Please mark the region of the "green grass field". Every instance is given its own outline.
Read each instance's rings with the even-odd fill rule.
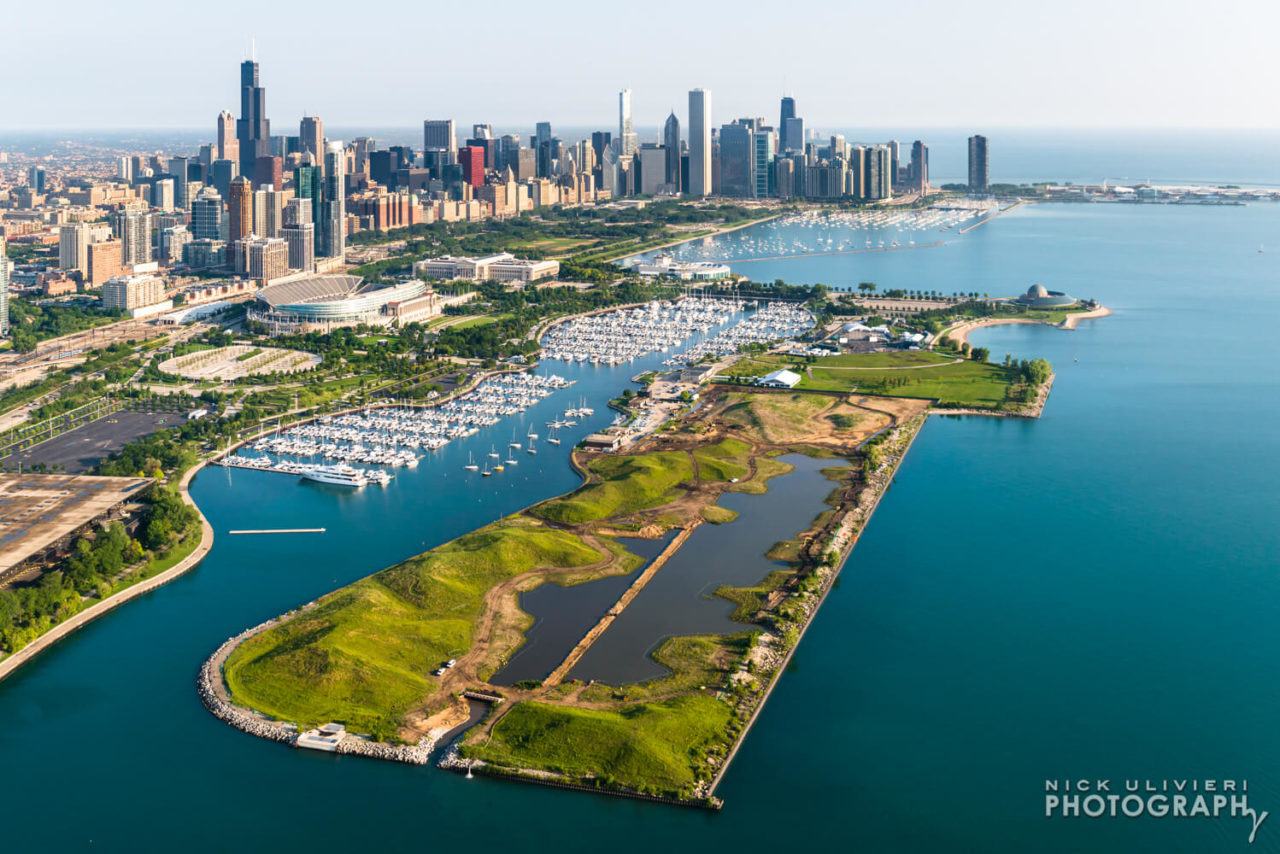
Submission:
[[[548,520],[572,524],[576,524],[627,514],[663,504],[677,497],[676,485],[693,480],[693,466],[685,453],[668,451],[637,455],[603,456],[592,461],[588,468],[602,479],[599,483],[592,483],[566,497],[553,500],[537,506],[531,512]]]
[[[871,395],[933,399],[945,406],[997,409],[1005,403],[1010,388],[1017,379],[1015,371],[1000,365],[966,360],[957,361],[955,356],[938,354],[930,351],[892,351],[881,353],[841,355],[821,358],[810,364],[801,364],[799,370],[803,378],[798,388],[804,390],[855,392]],[[761,376],[777,369],[795,365],[795,359],[778,356],[759,356],[738,363],[728,373],[735,376]]]
[[[724,482],[747,477],[750,472],[750,445],[738,439],[726,438],[714,444],[702,446],[693,452],[698,468],[700,479],[705,482],[715,481]]]
[[[545,769],[578,778],[592,777],[602,782],[657,794],[687,793],[700,776],[706,776],[705,755],[708,748],[723,746],[732,711],[725,702],[700,692],[659,703],[642,703],[615,711],[572,708],[539,703],[518,703],[497,723],[487,743],[465,745],[464,755],[507,767]]]
[[[232,653],[223,670],[234,701],[279,719],[313,725],[337,720],[356,732],[369,732],[381,739],[393,738],[402,715],[433,688],[432,669],[469,649],[485,592],[500,582],[539,567],[582,567],[605,557],[570,533],[548,529],[530,519],[508,519],[477,531],[355,583],[323,598],[317,607],[247,641]]]

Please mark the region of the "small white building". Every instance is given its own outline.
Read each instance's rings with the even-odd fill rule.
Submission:
[[[787,370],[779,370],[768,374],[758,380],[757,384],[764,387],[777,388],[793,388],[800,383],[802,377],[794,372]]]

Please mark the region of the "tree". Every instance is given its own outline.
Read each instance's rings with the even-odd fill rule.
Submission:
[[[988,347],[977,347],[971,349],[970,356],[974,361],[983,362],[988,362],[990,354]]]

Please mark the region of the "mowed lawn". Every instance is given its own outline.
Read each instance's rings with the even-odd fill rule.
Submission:
[[[316,608],[287,618],[282,624],[245,642],[231,654],[223,670],[234,701],[276,718],[311,726],[336,720],[355,732],[369,732],[381,739],[393,739],[403,715],[435,687],[431,672],[440,664],[469,650],[486,591],[500,582],[539,567],[586,567],[606,557],[571,533],[550,529],[528,518],[512,518],[486,527],[325,596]]]
[[[688,793],[697,779],[697,770],[707,749],[723,743],[732,714],[730,705],[705,693],[694,693],[663,702],[642,703],[617,710],[586,709],[527,702],[517,704],[495,725],[487,743],[465,745],[464,755],[507,767],[544,769],[578,777],[592,775],[604,782],[657,794]]]
[[[848,354],[820,358],[811,363],[801,363],[797,371],[803,378],[797,388],[804,390],[853,392],[871,395],[932,399],[944,406],[998,409],[1006,401],[1009,389],[1017,379],[1017,372],[1002,365],[965,360],[928,351],[889,351],[880,353]],[[775,370],[794,367],[796,360],[786,356],[761,356],[743,360],[725,373],[731,376],[762,376]]]

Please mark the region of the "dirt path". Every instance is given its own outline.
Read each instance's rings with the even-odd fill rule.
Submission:
[[[542,687],[546,689],[558,686],[591,646],[636,597],[667,561],[680,549],[700,523],[701,519],[695,519],[681,531],[663,551],[636,579],[602,618],[588,632],[543,682]]]

